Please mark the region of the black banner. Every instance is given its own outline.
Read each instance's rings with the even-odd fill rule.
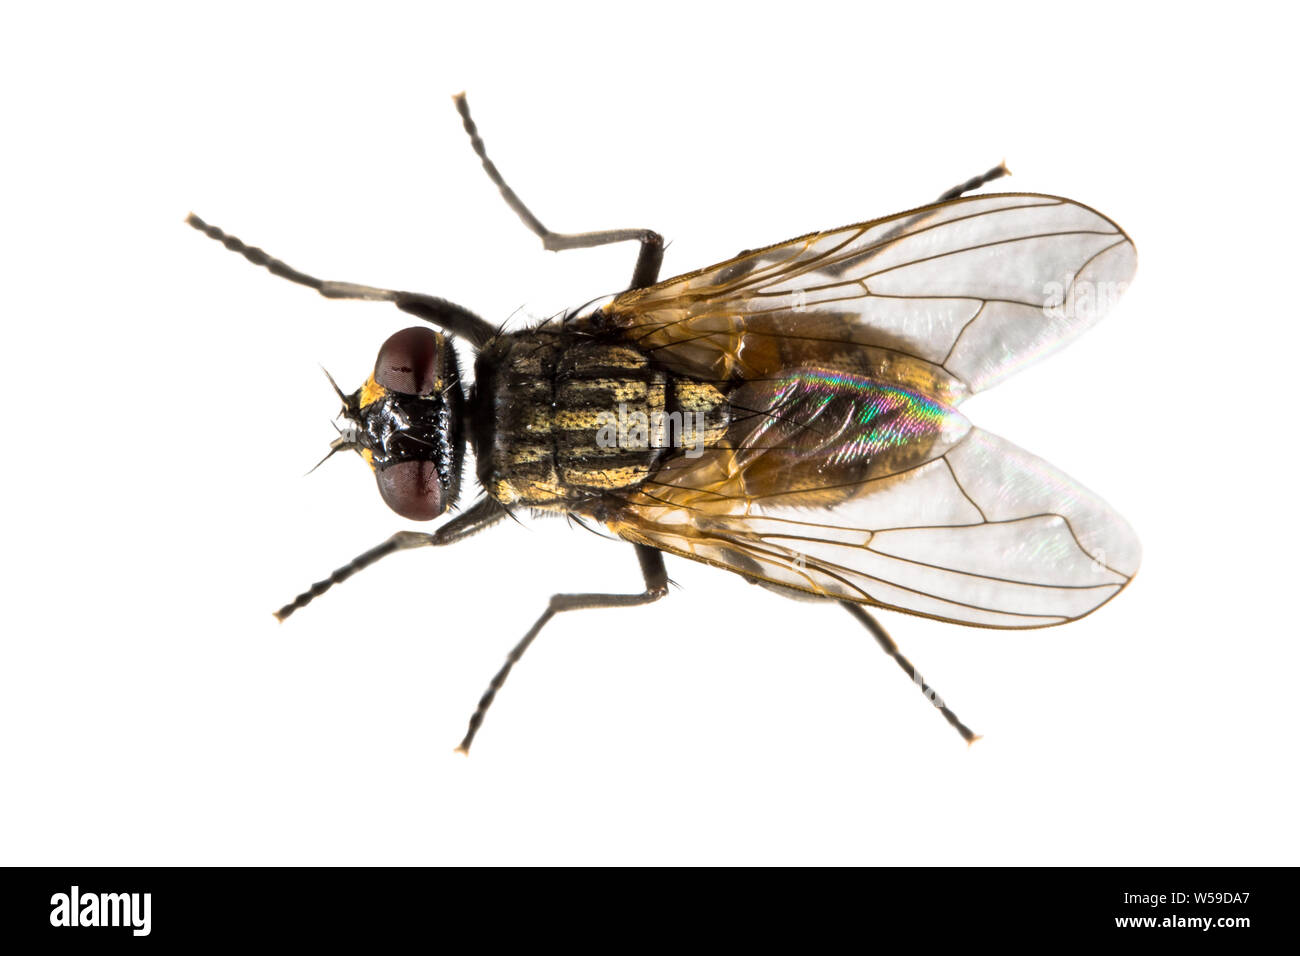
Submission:
[[[543,943],[571,921],[569,933],[595,940],[595,926],[623,927],[613,936],[599,934],[615,949],[627,943],[677,945],[688,936],[698,946],[795,931],[808,945],[846,934],[866,946],[872,937],[912,939],[924,950],[938,943],[1018,940],[1119,941],[1180,946],[1200,939],[1231,947],[1291,934],[1293,869],[986,869],[824,870],[818,873],[675,871],[670,876],[632,872],[593,879],[580,870],[539,880],[536,872],[387,869],[35,868],[6,870],[0,912],[6,936],[39,944],[78,942],[100,947],[279,940],[376,943],[416,938],[454,943],[470,928],[498,933],[533,928]]]

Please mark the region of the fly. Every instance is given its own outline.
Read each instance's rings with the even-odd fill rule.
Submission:
[[[635,240],[639,251],[628,290],[529,329],[507,333],[459,305],[434,296],[314,278],[190,215],[187,223],[259,266],[330,298],[385,301],[429,324],[398,331],[382,344],[371,376],[352,394],[339,390],[342,424],[329,452],[353,450],[371,466],[383,501],[411,522],[437,519],[459,501],[466,444],[473,449],[480,495],[433,532],[403,530],[340,568],[275,613],[281,621],[353,574],[400,550],[451,545],[519,511],[552,512],[604,527],[634,547],[645,586],[637,594],[558,593],[512,651],[480,700],[458,750],[466,753],[510,671],[549,621],[563,611],[648,605],[668,594],[665,553],[718,566],[786,596],[837,602],[863,625],[968,743],[977,737],[924,681],[869,609],[884,608],[960,624],[996,628],[1042,628],[1082,618],[1115,596],[1136,574],[1141,550],[1131,527],[1104,502],[1040,459],[972,425],[958,409],[961,402],[1079,335],[1103,317],[1134,275],[1137,257],[1131,239],[1110,219],[1070,199],[1026,193],[966,195],[1009,172],[1001,164],[911,211],[747,251],[716,265],[659,282],[665,242],[658,232],[641,228],[570,234],[549,231],[513,192],[488,156],[463,94],[454,100],[473,148],[511,210],[554,252]],[[473,353],[473,385],[462,382],[457,345]]]

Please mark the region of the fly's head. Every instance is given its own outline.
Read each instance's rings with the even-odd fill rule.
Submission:
[[[426,327],[412,327],[393,334],[380,348],[373,373],[357,392],[347,395],[335,387],[343,401],[338,438],[332,443],[330,454],[348,448],[364,457],[375,473],[379,492],[391,509],[406,519],[420,521],[435,519],[455,503],[458,496],[464,449],[463,419],[464,399],[455,352],[445,335]]]

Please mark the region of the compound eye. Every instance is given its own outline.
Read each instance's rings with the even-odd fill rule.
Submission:
[[[444,510],[443,491],[435,462],[411,460],[392,464],[375,471],[380,494],[387,505],[403,518],[414,521],[426,521],[439,517]]]
[[[374,377],[377,384],[390,391],[421,396],[431,395],[439,386],[443,371],[443,351],[446,346],[443,335],[426,327],[411,327],[395,333],[384,342],[380,349],[374,371]]]

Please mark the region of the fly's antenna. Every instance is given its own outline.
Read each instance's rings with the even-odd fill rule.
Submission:
[[[345,449],[351,449],[355,447],[355,443],[348,441],[340,432],[340,436],[331,443],[329,452],[306,473],[305,476],[313,473],[338,452]]]
[[[346,450],[353,450],[359,447],[356,437],[356,423],[354,417],[357,411],[355,396],[349,396],[344,393],[328,370],[321,366],[321,370],[342,403],[342,415],[346,417],[351,429],[347,433],[334,420],[330,423],[339,436],[331,442],[330,451],[305,474],[312,474],[339,451]]]
[[[306,473],[306,475],[312,474],[335,454],[343,450],[355,450],[360,446],[354,433],[347,433],[332,420],[331,424],[338,434],[337,438],[331,442],[329,452]]]
[[[327,369],[321,366],[321,370],[325,375],[331,386],[342,402],[346,410],[349,406],[348,396],[343,392]]]

